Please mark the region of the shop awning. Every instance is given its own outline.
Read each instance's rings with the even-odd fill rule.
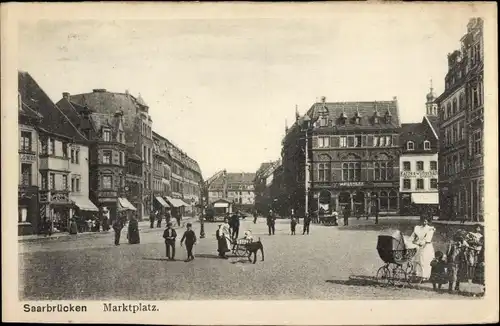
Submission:
[[[136,208],[129,202],[127,198],[118,198],[119,203],[123,209],[128,210],[136,211]]]
[[[182,203],[182,206],[191,206],[191,204],[189,204],[182,200],[179,201]]]
[[[158,202],[159,203],[164,207],[170,207],[170,205],[161,197],[155,197]]]
[[[174,207],[178,207],[185,206],[185,204],[179,199],[173,198],[166,196],[167,201]]]
[[[439,205],[439,198],[438,193],[412,193],[411,196],[412,202],[415,204]]]
[[[98,209],[87,197],[81,196],[74,196],[70,195],[70,200],[74,202],[74,203],[80,210],[89,211],[98,211]]]
[[[227,208],[231,205],[229,203],[223,202],[217,202],[213,204],[214,208],[222,207],[223,208]]]

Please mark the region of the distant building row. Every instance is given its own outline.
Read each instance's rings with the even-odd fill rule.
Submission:
[[[80,214],[99,211],[104,212],[112,219],[123,209],[135,210],[139,218],[148,217],[152,210],[159,210],[169,207],[181,214],[189,214],[200,202],[201,171],[197,163],[169,141],[152,130],[152,119],[148,112],[149,108],[140,96],[135,97],[128,93],[112,93],[102,89],[96,89],[91,93],[72,95],[64,92],[61,100],[54,104],[32,77],[27,72],[19,72],[19,166],[20,170],[19,189],[19,234],[39,233],[44,223],[49,220],[63,228],[76,211]]]

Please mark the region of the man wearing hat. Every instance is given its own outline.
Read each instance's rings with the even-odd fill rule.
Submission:
[[[165,239],[166,251],[166,256],[168,260],[175,260],[175,243],[177,235],[175,229],[172,228],[172,224],[173,223],[169,222],[167,224],[167,228],[164,230],[163,237]],[[172,249],[171,253],[170,249]]]
[[[267,219],[267,223],[269,235],[274,235],[275,233],[275,219],[274,212],[271,210],[269,210],[269,213]]]

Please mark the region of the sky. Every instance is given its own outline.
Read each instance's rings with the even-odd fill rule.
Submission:
[[[18,48],[18,68],[31,74],[54,102],[59,101],[64,91],[73,94],[89,92],[96,88],[141,95],[150,108],[154,130],[170,140],[198,162],[205,179],[223,168],[230,172],[255,172],[261,163],[279,158],[286,120],[290,126],[295,118],[295,106],[302,115],[323,95],[327,101],[380,101],[398,98],[402,123],[421,121],[425,111],[425,99],[432,78],[437,96],[443,91],[447,64],[447,54],[458,48],[471,14],[466,11],[451,11],[445,15],[426,9],[397,15],[381,11],[376,14],[366,11],[335,14],[312,18],[308,17],[229,18],[141,20],[46,20],[23,22],[19,25]]]

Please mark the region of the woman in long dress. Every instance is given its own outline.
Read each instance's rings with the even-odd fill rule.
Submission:
[[[418,246],[417,252],[414,258],[414,261],[420,264],[422,273],[422,275],[416,275],[421,276],[424,280],[428,280],[431,274],[431,262],[435,257],[435,253],[434,248],[432,243],[432,239],[435,231],[435,228],[429,224],[429,219],[423,219],[423,222],[419,225],[415,226],[414,230],[411,236],[412,243]]]
[[[138,244],[140,243],[140,239],[138,223],[137,219],[134,217],[132,217],[129,223],[128,228],[128,240],[129,244]]]
[[[216,236],[218,243],[218,249],[219,257],[223,258],[227,258],[226,253],[230,251],[229,249],[230,243],[228,238],[229,232],[228,228],[221,224],[216,232]]]

